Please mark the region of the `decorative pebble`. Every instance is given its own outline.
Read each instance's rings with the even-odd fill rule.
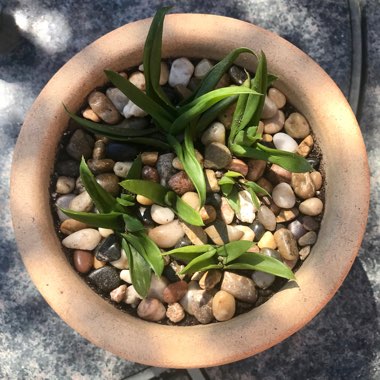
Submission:
[[[87,228],[89,228],[89,225],[86,224],[73,219],[68,218],[70,219],[66,219],[61,223],[60,228],[60,230],[63,234],[68,235],[69,235],[80,230]]]
[[[75,250],[73,254],[73,263],[76,270],[81,273],[88,273],[91,269],[93,265],[93,256],[91,252],[84,250]]]
[[[258,287],[262,289],[266,289],[272,285],[275,280],[275,276],[271,274],[259,271],[254,271],[251,276],[252,279]]]
[[[218,115],[218,121],[220,121],[228,130],[231,126],[231,124],[236,107],[236,103],[234,103]]]
[[[307,231],[315,231],[319,229],[319,224],[312,216],[308,216],[306,215],[302,217],[302,224]]]
[[[317,240],[317,236],[316,232],[312,231],[306,232],[303,236],[298,239],[298,243],[301,247],[309,245],[313,245],[316,241]]]
[[[207,192],[218,192],[220,191],[220,187],[214,171],[210,169],[205,169],[206,189]]]
[[[125,106],[123,109],[122,113],[125,118],[128,119],[132,117],[138,117],[138,118],[146,116],[147,114],[144,110],[135,104],[131,101],[129,101]]]
[[[114,87],[115,88],[108,88],[106,91],[106,95],[110,100],[117,110],[121,113],[126,105],[129,101],[128,97],[120,90],[119,89]]]
[[[91,136],[86,133],[81,129],[77,129],[70,138],[69,142],[66,147],[66,151],[70,156],[79,161],[82,156],[87,159],[87,158],[91,157],[94,144],[94,140]]]
[[[254,241],[258,241],[261,239],[265,232],[266,231],[265,228],[260,221],[256,220],[250,225],[250,227],[254,233]]]
[[[267,118],[264,122],[264,130],[265,134],[273,135],[279,132],[283,129],[285,120],[285,116],[283,112],[279,110],[277,110],[275,114],[270,118]]]
[[[117,303],[119,303],[124,300],[127,292],[127,285],[123,284],[118,287],[110,292],[110,296],[111,300]]]
[[[221,284],[221,290],[223,290],[230,294],[237,299],[249,303],[255,303],[257,299],[257,293],[254,282],[250,279],[244,276],[238,275],[228,271],[224,272],[223,280]]]
[[[194,72],[194,76],[197,78],[202,78],[206,76],[213,66],[213,64],[207,59],[202,59],[195,67]]]
[[[235,65],[232,65],[229,70],[228,72],[232,81],[237,85],[242,85],[245,80],[247,79],[247,75],[245,71],[241,68]]]
[[[92,158],[95,160],[105,159],[106,146],[104,141],[102,140],[96,140],[94,146],[92,154]]]
[[[79,175],[79,166],[77,161],[75,160],[67,159],[69,160],[62,160],[57,162],[56,169],[57,174],[61,176],[76,177],[80,176]]]
[[[82,116],[85,118],[94,122],[100,122],[101,120],[98,115],[96,115],[94,111],[90,108],[88,107],[82,112]]]
[[[131,73],[129,77],[129,81],[142,91],[145,91],[146,89],[146,85],[145,78],[144,74],[139,71],[134,71],[136,72]]]
[[[158,158],[158,152],[144,152],[142,153],[141,154],[141,160],[143,164],[144,165],[155,166],[157,162]]]
[[[193,192],[189,191],[191,192],[187,192],[182,195],[181,199],[193,208],[193,209],[198,210],[199,210],[200,206],[200,202],[199,195],[195,192]]]
[[[94,255],[93,265],[94,269],[98,269],[104,267],[106,264],[106,262],[104,262],[97,260],[95,256]]]
[[[217,219],[213,224],[204,229],[204,230],[208,236],[214,243],[218,245],[222,245],[231,241],[241,240],[239,239],[245,234],[233,226],[227,225],[223,222]]]
[[[309,135],[300,143],[297,149],[296,153],[302,156],[303,157],[307,157],[311,151],[313,147],[314,143],[313,139],[311,135]]]
[[[109,293],[121,285],[121,280],[120,280],[118,271],[114,268],[109,266],[105,266],[95,270],[88,275],[88,279],[103,293]]]
[[[116,268],[122,270],[127,269],[129,268],[129,264],[128,259],[126,252],[122,249],[121,250],[119,259],[112,261],[110,261],[110,264]]]
[[[196,190],[193,183],[188,176],[185,171],[180,171],[172,176],[168,181],[168,186],[175,192],[179,195],[183,195],[187,192]]]
[[[133,163],[132,161],[123,162],[119,161],[120,162],[116,162],[113,167],[114,174],[122,178],[126,178],[131,167]]]
[[[213,318],[212,307],[212,299],[213,299],[212,295],[206,292],[201,302],[198,303],[194,305],[194,315],[197,320],[202,324],[207,324],[211,322]]]
[[[299,215],[299,211],[298,208],[292,208],[288,210],[285,209],[280,211],[280,212],[276,217],[276,222],[279,223],[289,222],[293,220]]]
[[[248,163],[248,172],[246,178],[251,181],[257,181],[263,174],[265,170],[267,163],[266,161],[262,160],[248,160],[247,165]]]
[[[109,159],[88,159],[87,164],[92,173],[96,175],[104,173],[112,172],[114,167],[115,163],[113,160]]]
[[[207,237],[206,232],[201,228],[203,227],[191,225],[187,223],[181,222],[181,224],[182,228],[186,235],[192,243],[194,245],[202,245],[207,243]]]
[[[204,164],[205,168],[212,169],[222,169],[228,166],[232,162],[232,157],[231,153],[228,148],[224,145],[217,142],[213,142],[206,146],[205,151],[205,157]]]
[[[70,177],[63,176],[59,176],[56,183],[56,190],[55,188],[56,193],[61,194],[68,194],[72,192],[75,188],[75,179]]]
[[[173,303],[177,302],[184,297],[184,296],[187,292],[188,288],[188,286],[187,282],[183,281],[178,281],[168,285],[163,291],[163,301],[170,304]]]
[[[142,298],[137,292],[133,285],[132,285],[127,288],[127,292],[124,301],[127,304],[132,305],[132,307],[136,307],[140,302]]]
[[[169,208],[168,207],[164,207],[154,204],[153,204],[150,211],[152,219],[158,224],[163,225],[169,223],[173,221],[175,216],[174,212]]]
[[[266,96],[265,99],[263,108],[261,116],[261,119],[266,119],[270,118],[274,116],[278,110],[278,109],[275,103],[270,98]]]
[[[316,191],[315,186],[311,178],[311,177],[310,173],[306,172],[307,173],[292,173],[291,181],[291,185],[296,195],[302,199],[306,199],[311,198],[314,196]]]
[[[219,143],[224,145],[225,143],[225,133],[226,133],[224,125],[220,122],[213,122],[205,131],[202,135],[201,139],[202,145],[206,146],[214,142]]]
[[[213,314],[216,320],[221,321],[226,321],[230,319],[234,316],[236,309],[236,304],[234,296],[224,290],[220,290],[214,296],[212,304],[212,308]]]
[[[276,185],[282,182],[291,183],[292,175],[292,173],[278,165],[274,164],[272,164],[269,169],[266,173],[266,177],[270,180],[273,185]]]
[[[194,67],[192,63],[186,58],[178,58],[172,62],[170,70],[168,82],[171,87],[175,87],[177,85],[182,85],[186,87],[189,83],[191,77],[194,71]]]
[[[154,204],[154,202],[150,199],[142,195],[138,194],[136,197],[136,201],[142,205],[145,206],[149,206]]]
[[[277,244],[279,252],[284,259],[289,260],[293,260],[298,259],[299,254],[297,246],[297,242],[292,234],[289,230],[285,228],[281,228],[274,233],[274,238]]]
[[[255,213],[257,210],[253,202],[251,194],[246,190],[241,190],[243,191],[239,191],[238,196],[239,210],[236,214],[237,218],[241,221],[247,223],[252,223],[255,218]]]
[[[160,74],[159,83],[162,87],[164,85],[168,82],[169,74],[169,70],[168,66],[165,62],[161,62],[160,69]],[[144,71],[144,68],[142,64],[138,67],[140,71]]]
[[[260,253],[266,256],[274,258],[281,261],[282,259],[281,255],[280,254],[277,250],[269,248],[264,248],[262,249],[261,249]]]
[[[159,277],[154,274],[152,274],[151,278],[151,282],[147,297],[154,298],[159,299],[157,300],[163,301],[163,295],[164,291],[169,284],[169,281],[163,276]]]
[[[248,172],[248,165],[243,161],[239,159],[235,158],[233,158],[231,162],[226,168],[228,170],[234,171],[240,173],[244,176],[246,176]]]
[[[175,157],[172,162],[172,165],[175,169],[180,170],[184,170],[184,168],[181,162],[178,157]],[[195,150],[195,155],[198,162],[203,166],[203,157],[199,151]]]
[[[220,208],[221,204],[221,198],[222,198],[220,194],[216,193],[208,193],[206,199],[206,204],[210,204],[211,205],[215,208],[217,209]]]
[[[87,250],[91,251],[97,246],[101,239],[101,236],[97,230],[90,228],[85,228],[87,229],[82,229],[78,231],[71,234],[62,240],[62,244],[67,248],[74,249]]]
[[[100,186],[112,195],[116,196],[120,193],[119,178],[115,174],[111,173],[104,173],[96,176],[96,180]]]
[[[161,248],[170,248],[174,246],[178,241],[180,239],[184,236],[184,232],[178,220],[175,220],[167,224],[156,227],[152,229],[148,232],[148,236]]]
[[[139,147],[133,144],[123,143],[111,142],[107,144],[106,149],[106,154],[108,158],[114,160],[115,162],[120,161],[124,162],[127,161],[133,161],[139,152]]]
[[[285,122],[285,130],[290,137],[302,139],[306,137],[310,134],[310,128],[309,124],[305,118],[304,116],[297,112],[294,112],[289,115]]]
[[[158,171],[160,179],[160,182],[162,186],[167,186],[167,182],[176,172],[176,171],[172,166],[172,162],[175,156],[174,153],[167,153],[159,156],[157,162],[156,167]]]
[[[275,104],[278,109],[280,109],[284,107],[286,103],[286,98],[284,94],[279,90],[273,87],[271,87],[268,91],[268,96]]]
[[[58,217],[59,217],[60,221],[63,221],[70,218],[70,217],[63,213],[60,209],[60,208],[64,208],[69,209],[71,201],[75,198],[75,195],[73,194],[66,194],[68,195],[63,195],[58,198],[55,203],[56,208]]]
[[[286,183],[281,183],[274,187],[274,188],[272,192],[272,197],[275,204],[281,208],[284,208],[288,209],[292,208],[295,204],[296,202],[296,198],[294,193],[290,185]]]
[[[164,305],[158,300],[154,298],[144,298],[140,303],[137,309],[137,313],[139,317],[145,320],[150,321],[158,322],[164,318],[166,314],[166,310]]]
[[[311,248],[310,246],[306,246],[300,249],[302,250],[299,251],[299,255],[301,260],[305,260],[308,256],[310,254]]]
[[[249,241],[253,241],[255,237],[255,235],[253,231],[250,227],[243,225],[235,225],[234,227],[240,231],[243,232],[243,236],[239,239],[242,240]]]
[[[258,242],[259,249],[260,248],[266,248],[275,249],[277,248],[277,244],[274,238],[274,236],[271,231],[266,231]]]
[[[230,205],[227,198],[226,197],[222,197],[221,199],[220,214],[220,219],[222,220],[227,224],[231,224],[233,221],[235,216],[235,212],[234,211]]]
[[[322,201],[318,198],[313,197],[315,198],[310,198],[302,202],[299,206],[299,208],[300,212],[306,215],[313,216],[319,215],[322,211],[323,209],[323,205]]]
[[[97,248],[95,252],[95,257],[100,261],[106,261],[104,262],[114,261],[119,259],[121,255],[121,248],[120,244],[119,239],[116,234],[113,234],[108,237],[102,241],[102,242]]]
[[[279,132],[280,133],[276,133],[273,137],[273,142],[276,148],[282,150],[290,152],[294,152],[296,151],[298,147],[298,143],[291,137],[285,133]]]
[[[129,284],[132,284],[132,282],[130,270],[126,269],[122,270],[121,269],[120,275],[120,279]]]
[[[84,191],[71,200],[71,201],[68,208],[73,211],[82,212],[90,212],[92,209],[94,205],[92,200],[90,196],[87,192],[88,191]]]
[[[294,220],[293,222],[289,223],[288,228],[291,232],[296,240],[297,240],[304,235],[307,231],[299,220]]]
[[[311,179],[315,187],[315,191],[316,189],[317,191],[321,189],[323,182],[322,176],[320,172],[316,171],[314,171],[310,173],[310,175]]]
[[[262,205],[258,211],[258,219],[263,225],[266,229],[270,231],[274,231],[276,227],[276,217],[272,211],[266,206]]]
[[[109,124],[115,124],[120,121],[120,115],[118,111],[110,100],[102,93],[98,91],[94,91],[89,95],[88,99],[88,103],[92,110],[105,122]]]
[[[166,313],[167,318],[172,322],[174,323],[178,323],[179,322],[185,318],[185,312],[182,306],[178,303],[173,303],[168,306]]]
[[[209,224],[215,221],[217,215],[216,211],[214,207],[210,205],[206,205],[200,209],[199,212],[200,215],[205,225]]]
[[[213,289],[221,280],[222,276],[222,272],[216,269],[212,269],[204,273],[199,281],[199,285],[201,289],[208,290]]]

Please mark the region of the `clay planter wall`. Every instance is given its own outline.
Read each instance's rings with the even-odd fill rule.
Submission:
[[[15,233],[21,255],[34,283],[52,308],[74,329],[93,343],[128,360],[163,367],[201,367],[218,365],[242,359],[269,348],[294,333],[306,324],[326,305],[346,277],[361,244],[367,218],[369,195],[369,178],[366,154],[361,134],[354,116],[342,93],[322,69],[305,54],[278,36],[248,23],[223,17],[207,15],[168,15],[165,21],[163,57],[191,57],[219,59],[235,47],[246,46],[258,52],[262,49],[267,55],[269,71],[279,76],[276,86],[286,94],[289,102],[304,114],[310,123],[323,153],[326,182],[325,212],[318,239],[309,257],[297,273],[298,286],[292,281],[260,307],[226,322],[194,327],[170,327],[144,321],[122,313],[91,290],[68,263],[55,232],[49,202],[49,183],[58,143],[68,123],[68,117],[63,108],[62,101],[72,110],[78,110],[91,90],[106,83],[103,68],[110,68],[117,71],[140,64],[142,60],[142,51],[150,20],[144,20],[124,26],[99,39],[71,59],[51,80],[38,97],[25,120],[14,154],[11,184],[11,203]],[[251,57],[243,56],[238,62],[251,70],[255,68]]]

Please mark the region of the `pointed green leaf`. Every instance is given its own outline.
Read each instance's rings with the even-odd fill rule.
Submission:
[[[239,213],[240,211],[240,204],[238,195],[238,191],[236,187],[233,187],[231,191],[227,197],[227,200],[232,209],[236,212],[234,213]]]
[[[248,252],[243,254],[235,260],[230,263],[230,264],[225,266],[225,269],[235,269],[252,270],[256,270],[272,274],[276,276],[288,279],[295,279],[294,274],[288,266],[280,261],[274,258],[257,253]]]
[[[252,201],[254,205],[257,210],[260,209],[260,201],[257,195],[254,190],[250,187],[246,188],[246,190],[250,193]]]
[[[137,218],[126,213],[123,214],[123,218],[125,225],[125,230],[129,232],[135,232],[139,231],[144,230],[144,227],[142,223]]]
[[[132,283],[136,291],[140,296],[144,298],[147,296],[150,286],[152,273],[149,265],[148,264],[135,248],[131,245],[123,237],[122,242],[122,247],[126,253],[128,260],[129,268],[131,276]]]
[[[117,202],[121,205],[125,207],[135,206],[135,202],[134,201],[130,201],[122,198],[116,198]]]
[[[124,225],[122,216],[123,214],[118,212],[102,213],[91,213],[74,211],[63,208],[59,209],[71,218],[87,224],[94,227],[108,228],[117,231],[124,231]]]
[[[239,177],[243,177],[243,175],[239,172],[229,170],[223,175],[226,177],[234,178]]]
[[[189,274],[194,273],[196,272],[202,268],[207,267],[211,265],[217,265],[218,261],[216,257],[215,258],[216,251],[215,249],[211,249],[211,250],[204,253],[195,258],[189,262],[183,270],[181,270],[180,274]]]
[[[124,212],[124,208],[118,203],[114,197],[100,186],[97,182],[94,176],[88,167],[83,157],[80,164],[80,177],[84,186],[86,190],[90,196],[96,207],[101,213],[109,213],[115,211]]]
[[[265,195],[270,197],[271,196],[264,188],[260,186],[256,183],[252,181],[245,181],[241,183],[246,187],[248,187],[252,189],[256,194],[261,195]]]
[[[137,234],[140,242],[144,249],[146,254],[146,259],[151,266],[153,270],[157,276],[161,276],[164,268],[164,261],[159,248],[154,241],[147,236],[144,231]]]
[[[162,206],[165,206],[165,196],[168,191],[168,189],[157,183],[145,180],[128,180],[121,181],[120,185],[125,189],[130,192],[138,195],[142,195],[150,199],[155,203]]]
[[[177,216],[185,222],[195,226],[205,226],[202,219],[198,212],[185,202],[177,195],[172,191],[168,191],[165,197],[165,203],[174,211]]]
[[[227,264],[241,256],[242,254],[247,252],[253,245],[253,242],[241,240],[242,241],[234,241],[221,246],[217,248],[217,254],[221,256],[226,257],[225,262],[225,264]]]
[[[140,179],[141,177],[142,167],[142,163],[141,154],[139,154],[135,159],[133,162],[131,167],[130,168],[126,177],[127,180]]]

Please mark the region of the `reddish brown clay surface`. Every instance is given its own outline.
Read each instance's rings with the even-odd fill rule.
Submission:
[[[58,143],[68,123],[68,117],[62,106],[62,101],[72,110],[77,110],[91,90],[105,83],[103,69],[121,70],[141,63],[143,46],[150,20],[133,23],[120,28],[99,39],[70,60],[52,79],[41,93],[28,114],[15,149],[11,183],[11,203],[15,233],[21,255],[34,283],[53,309],[73,328],[93,343],[129,360],[161,367],[198,367],[213,366],[239,360],[269,348],[299,330],[321,310],[335,293],[348,273],[360,246],[367,218],[369,195],[369,178],[366,153],[356,120],[340,90],[320,67],[298,49],[274,34],[244,22],[218,16],[190,15],[169,15],[165,22],[163,57],[185,56],[219,59],[235,47],[246,46],[256,51],[264,50],[268,59],[270,71],[281,78],[275,85],[287,95],[290,102],[307,117],[323,152],[326,181],[326,197],[325,212],[318,240],[310,256],[297,273],[298,284],[291,282],[262,306],[227,322],[191,327],[172,327],[146,322],[120,312],[92,291],[75,272],[67,261],[55,232],[49,204],[49,180]],[[254,63],[251,57],[244,56],[238,62],[253,70]]]

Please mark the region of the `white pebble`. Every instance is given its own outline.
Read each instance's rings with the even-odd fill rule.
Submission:
[[[194,67],[192,63],[186,58],[179,58],[174,60],[171,67],[169,75],[169,85],[173,87],[180,85],[187,86],[189,82],[194,71]]]
[[[72,199],[69,205],[69,209],[74,211],[81,212],[87,212],[91,211],[93,207],[93,203],[91,198],[87,191],[83,192]]]
[[[125,118],[127,119],[133,117],[131,116],[138,117],[143,117],[147,115],[147,113],[142,109],[136,105],[131,101],[129,101],[125,107],[124,107],[122,112]]]
[[[287,209],[291,208],[295,205],[296,201],[296,198],[294,193],[293,190],[290,185],[284,182],[282,182],[275,187],[272,192],[272,197],[274,202],[278,207]]]
[[[130,271],[129,269],[124,269],[126,270],[121,270],[120,275],[120,279],[129,284],[132,284],[132,281]]]
[[[238,213],[235,214],[240,221],[248,223],[252,223],[255,218],[255,213],[257,210],[253,203],[251,195],[247,190],[243,190],[238,193],[238,201],[240,205],[240,208]]]
[[[86,228],[73,233],[62,240],[62,244],[67,248],[71,249],[92,250],[98,245],[101,239],[101,236],[97,229]]]
[[[150,213],[151,211],[151,216],[154,222],[161,225],[169,223],[174,220],[175,215],[173,211],[170,208],[164,207],[154,204],[151,208]]]
[[[123,248],[121,251],[121,255],[119,259],[114,261],[111,261],[110,264],[118,269],[122,270],[125,269],[129,268],[128,258],[127,257],[126,253]]]
[[[122,178],[126,178],[131,167],[133,163],[134,162],[124,162],[118,161],[120,162],[116,162],[113,168],[114,174]]]
[[[99,227],[98,230],[100,234],[103,238],[106,238],[115,232],[112,229],[104,228]]]
[[[56,183],[56,192],[59,194],[68,194],[72,192],[74,190],[75,186],[75,179],[70,177],[63,176],[59,176]]]
[[[133,307],[137,307],[137,306],[140,302],[142,298],[137,292],[133,285],[132,285],[128,287],[127,290],[124,302],[127,304],[133,305],[131,306]]]
[[[146,89],[145,77],[144,74],[138,71],[136,71],[129,76],[129,81],[142,91],[145,91]]]
[[[273,142],[276,148],[282,150],[290,152],[294,152],[296,151],[298,147],[298,143],[291,137],[285,133],[279,132],[280,133],[276,133],[273,137]]]
[[[70,217],[63,213],[59,208],[59,207],[64,208],[69,208],[70,203],[75,197],[75,195],[73,194],[66,194],[68,195],[64,195],[58,198],[55,204],[56,204],[57,210],[57,214],[61,222],[67,219],[70,219]]]
[[[202,59],[196,66],[194,72],[194,76],[197,78],[202,78],[206,76],[213,66],[213,64],[207,59]]]
[[[106,91],[107,98],[108,97],[119,112],[122,113],[124,108],[127,104],[129,101],[128,97],[122,92],[117,88],[108,88]]]

